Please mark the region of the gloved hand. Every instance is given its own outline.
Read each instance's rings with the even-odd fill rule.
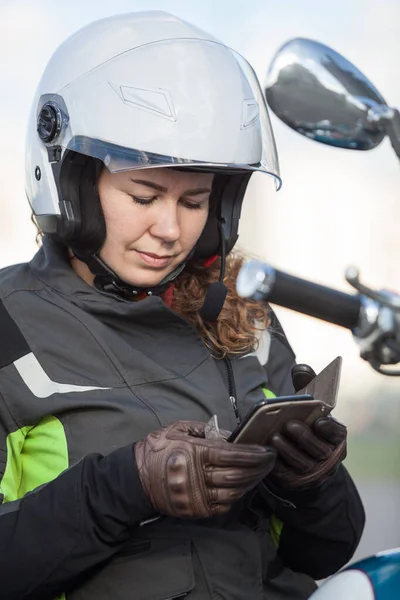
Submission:
[[[275,448],[278,454],[275,466],[270,475],[270,479],[279,486],[288,489],[296,489],[319,485],[335,472],[340,463],[346,456],[347,429],[343,424],[331,417],[318,419],[312,428],[303,422],[292,420],[286,423],[282,433],[273,434],[269,444]]]
[[[278,457],[270,478],[275,484],[288,489],[296,489],[320,485],[335,472],[341,461],[346,457],[347,449],[347,427],[330,416],[320,419],[311,427],[302,422],[293,420],[286,423],[283,433],[274,435],[269,443],[278,451]],[[316,376],[315,372],[308,364],[296,364],[292,370],[292,379],[295,390],[299,392],[309,384]]]
[[[151,433],[133,446],[140,479],[144,490],[152,505],[159,513],[179,518],[196,519],[210,517],[223,514],[230,510],[231,505],[265,478],[274,466],[276,457],[275,451],[269,448],[254,445],[234,444],[205,438],[205,424],[200,422],[180,421]]]

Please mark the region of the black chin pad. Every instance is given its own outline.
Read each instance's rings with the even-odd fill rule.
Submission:
[[[211,322],[216,321],[221,311],[227,295],[227,289],[223,282],[212,282],[210,285],[206,293],[203,305],[199,312],[200,317],[205,321]]]

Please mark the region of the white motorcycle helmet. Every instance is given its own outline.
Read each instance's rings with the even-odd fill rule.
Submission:
[[[123,282],[98,256],[105,239],[106,231],[97,190],[98,176],[104,165],[112,172],[153,167],[170,167],[215,172],[210,215],[207,224],[190,258],[203,259],[219,253],[224,258],[236,242],[242,200],[251,174],[258,170],[272,176],[280,188],[278,160],[266,104],[256,75],[245,59],[210,35],[173,15],[155,10],[115,16],[91,23],[66,40],[52,56],[39,83],[29,120],[26,150],[26,192],[36,220],[44,235],[71,248],[96,276],[95,284],[101,290],[129,296],[141,290]],[[147,293],[159,291],[183,269],[183,264],[156,289]]]

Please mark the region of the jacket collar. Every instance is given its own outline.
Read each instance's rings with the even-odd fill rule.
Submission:
[[[54,291],[61,295],[80,308],[101,318],[101,315],[108,316],[114,315],[122,318],[131,317],[139,318],[149,312],[150,307],[164,319],[167,317],[181,320],[165,303],[162,298],[155,296],[145,298],[139,301],[132,301],[123,299],[113,294],[100,291],[96,288],[91,286],[75,273],[70,263],[66,249],[45,237],[41,247],[30,263],[30,267],[35,277],[44,283]]]

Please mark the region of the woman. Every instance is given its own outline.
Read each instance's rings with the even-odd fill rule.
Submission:
[[[273,447],[229,444],[206,425],[215,414],[222,429],[232,430],[254,404],[268,395],[293,391],[291,371],[295,359],[283,335],[274,335],[278,328],[264,305],[237,298],[234,282],[242,260],[229,254],[236,241],[241,204],[250,175],[258,169],[279,182],[274,142],[265,104],[254,74],[245,60],[204,32],[166,13],[152,12],[118,16],[93,23],[70,38],[55,52],[40,82],[29,122],[26,167],[26,189],[44,243],[32,262],[3,270],[0,277],[2,327],[0,437],[1,446],[0,567],[3,600],[66,598],[76,600],[203,598],[304,599],[316,588],[313,578],[327,577],[351,558],[363,529],[363,509],[353,483],[340,462],[345,455],[346,428],[338,422],[323,418],[313,430],[300,423],[288,422],[285,435],[275,436]]]

